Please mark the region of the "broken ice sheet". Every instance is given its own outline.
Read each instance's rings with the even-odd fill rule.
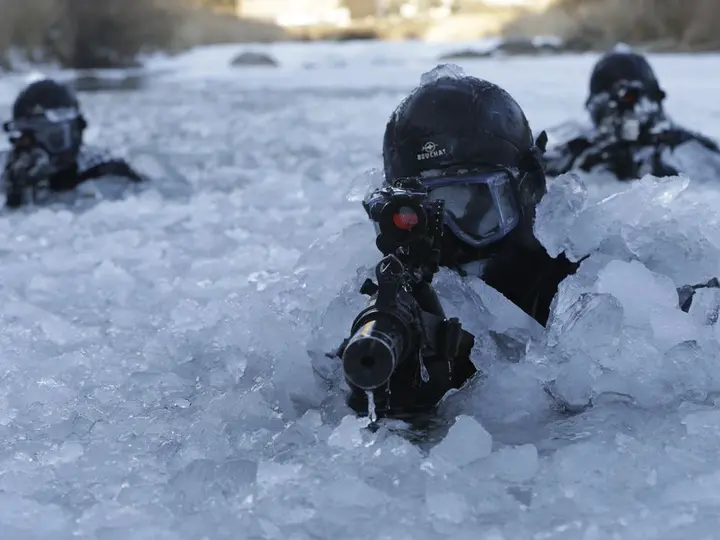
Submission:
[[[549,186],[547,192],[536,209],[536,218],[534,230],[536,238],[542,243],[550,256],[557,257],[565,248],[565,238],[557,233],[569,231],[575,221],[586,206],[588,197],[587,187],[577,174],[565,174],[556,178]]]
[[[461,468],[487,456],[492,452],[492,437],[483,426],[470,416],[460,415],[443,440],[431,450],[430,455],[433,466],[437,466],[442,468],[449,467]]]
[[[659,178],[648,176],[635,182],[625,191],[615,193],[598,201],[588,202],[588,195],[580,187],[582,181],[572,175],[561,176],[551,184],[548,194],[540,203],[534,228],[535,233],[551,255],[564,252],[570,260],[577,261],[598,249],[615,256],[627,250],[623,239],[631,231],[645,227],[649,223],[656,222],[661,226],[666,219],[670,210],[675,214],[688,206],[684,198],[690,181],[684,177]],[[697,220],[692,220],[693,226]]]
[[[355,416],[348,415],[343,418],[340,424],[329,437],[328,444],[332,446],[348,450],[359,447],[365,441],[363,431],[371,421],[367,418],[359,418]]]
[[[361,202],[364,200],[376,190],[383,186],[384,174],[381,169],[371,169],[360,174],[354,177],[346,194],[346,199],[350,202]]]

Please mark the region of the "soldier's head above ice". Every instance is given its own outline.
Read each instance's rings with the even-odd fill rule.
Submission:
[[[656,176],[674,176],[684,171],[684,163],[717,162],[719,152],[716,143],[705,136],[677,125],[666,113],[664,105],[666,94],[647,58],[626,46],[617,46],[601,56],[591,70],[588,85],[589,92],[585,104],[591,123],[586,126],[570,121],[552,130],[561,134],[556,144],[545,154],[545,169],[548,176],[554,177],[573,170],[588,172],[608,172],[620,181],[632,181],[649,174]]]
[[[93,151],[84,147],[83,137],[87,124],[76,95],[68,86],[51,79],[43,79],[31,83],[18,94],[12,107],[12,119],[2,124],[12,147],[2,175],[2,181],[6,196],[6,206],[13,208],[22,206],[30,202],[51,201],[53,193],[74,191],[81,183],[105,176],[126,178],[133,184],[142,181],[143,177],[135,171],[123,160],[114,158],[106,152]]]
[[[387,124],[383,143],[384,179],[390,184],[404,178],[420,178],[429,191],[431,199],[443,199],[445,203],[446,241],[442,255],[447,265],[474,260],[497,248],[499,243],[534,243],[532,228],[535,207],[545,193],[545,181],[540,162],[544,141],[536,145],[527,119],[521,107],[505,90],[491,82],[467,75],[455,66],[441,65],[425,75],[419,86],[398,105]]]
[[[575,268],[550,258],[532,233],[535,209],[547,190],[541,159],[545,143],[544,133],[535,142],[524,111],[512,96],[496,84],[465,74],[456,66],[440,66],[423,77],[422,83],[399,104],[387,123],[383,145],[385,185],[365,198],[366,209],[380,231],[376,243],[386,256],[377,267],[377,286],[366,285],[362,292],[378,295],[352,324],[352,336],[339,348],[351,392],[348,403],[356,411],[383,409],[383,415],[431,409],[449,390],[462,387],[477,371],[470,357],[474,340],[457,319],[448,319],[431,284],[431,272],[441,265],[463,273],[477,275],[542,324],[546,322],[550,303],[559,281]],[[390,250],[384,239],[393,225],[400,230]],[[426,265],[414,259],[403,265],[417,245]],[[425,243],[412,240],[415,233],[423,237],[426,228],[431,231]],[[424,201],[421,206],[409,198],[408,189]]]
[[[19,93],[12,106],[12,119],[4,124],[4,129],[12,145],[16,148],[41,148],[50,158],[50,165],[55,173],[75,165],[82,144],[83,134],[87,124],[81,112],[78,99],[70,88],[51,79],[43,79],[30,84]]]
[[[586,101],[586,107],[594,124],[598,126],[610,117],[633,116],[643,123],[655,122],[662,117],[662,104],[666,94],[660,85],[654,70],[644,56],[626,48],[615,48],[602,56],[594,66],[589,79],[589,95]]]

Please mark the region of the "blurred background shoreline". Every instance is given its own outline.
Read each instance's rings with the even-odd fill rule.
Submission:
[[[34,65],[53,65],[61,68],[92,69],[138,67],[144,54],[176,54],[198,46],[231,43],[271,43],[293,41],[414,40],[430,42],[464,42],[491,37],[500,38],[492,49],[464,50],[448,55],[446,59],[491,56],[496,54],[533,55],[601,51],[621,41],[649,52],[699,52],[720,50],[720,38],[715,30],[720,26],[720,4],[715,0],[102,0],[0,0],[0,71],[11,71]]]

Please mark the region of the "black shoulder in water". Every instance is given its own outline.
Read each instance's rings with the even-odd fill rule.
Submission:
[[[690,141],[695,141],[701,144],[706,149],[716,153],[720,153],[720,148],[717,142],[709,137],[697,132],[680,127],[676,127],[674,130],[678,145]]]
[[[547,323],[552,302],[562,281],[576,272],[580,264],[568,260],[564,254],[556,258],[551,258],[543,248],[532,250],[523,250],[505,251],[489,262],[483,274],[482,279],[543,326]]]
[[[107,176],[123,177],[127,179],[131,182],[140,182],[145,181],[145,178],[135,171],[128,163],[123,160],[115,159],[115,160],[104,162],[87,169],[80,174],[81,181]]]
[[[146,179],[131,167],[127,161],[113,156],[106,151],[83,149],[78,160],[78,171],[79,183],[88,180],[99,178],[105,176],[113,176],[125,178],[132,182],[141,182]]]

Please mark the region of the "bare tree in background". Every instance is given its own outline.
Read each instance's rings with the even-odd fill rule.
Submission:
[[[264,22],[238,19],[231,9],[239,0],[0,0],[0,68],[10,69],[18,62],[55,62],[64,67],[85,69],[134,66],[139,54],[159,50],[172,52],[203,44],[238,42],[271,42],[287,38],[287,32],[276,25]]]
[[[552,8],[561,10],[577,24],[576,33],[582,34],[592,30],[606,42],[611,43],[618,40],[630,42],[657,42],[666,41],[687,48],[720,48],[720,36],[716,30],[720,25],[720,0],[558,0]]]
[[[163,47],[173,40],[174,18],[170,11],[154,0],[59,0],[61,5],[60,16],[47,33],[46,44],[56,59],[65,66],[81,69],[97,68],[126,67],[134,65],[138,53]]]
[[[44,46],[43,39],[46,31],[57,18],[59,14],[59,7],[55,0],[0,0],[0,67],[11,68],[9,60],[5,55],[12,47],[22,52],[24,57],[28,60],[38,62],[48,60]]]

